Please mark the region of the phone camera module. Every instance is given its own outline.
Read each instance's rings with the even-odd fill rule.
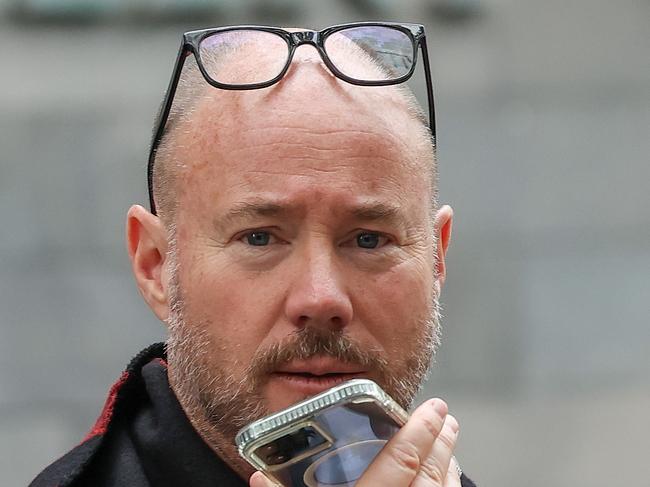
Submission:
[[[318,449],[327,442],[326,438],[321,435],[313,426],[305,426],[297,430],[292,432],[258,448],[255,452],[256,456],[269,466],[276,466],[284,464],[293,459],[300,458],[306,456],[311,452]]]

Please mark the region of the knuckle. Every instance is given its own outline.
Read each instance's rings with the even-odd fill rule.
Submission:
[[[416,447],[410,443],[405,443],[403,444],[395,445],[391,453],[391,457],[398,468],[413,476],[415,476],[419,470],[421,465],[421,460]]]
[[[444,445],[444,447],[450,451],[453,451],[455,447],[456,443],[456,437],[453,435],[449,434],[449,432],[445,431],[438,436],[439,441]]]
[[[439,462],[435,460],[428,460],[421,466],[419,474],[427,479],[440,484],[445,480],[446,472],[444,472]]]
[[[437,416],[433,417],[424,416],[420,419],[424,427],[429,433],[435,437],[439,435],[443,423],[441,418]]]

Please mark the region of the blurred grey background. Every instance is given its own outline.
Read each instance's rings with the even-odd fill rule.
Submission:
[[[124,213],[132,202],[146,203],[145,166],[152,119],[166,87],[183,30],[236,23],[258,23],[319,28],[339,22],[376,19],[414,21],[426,24],[436,90],[442,201],[451,203],[456,214],[444,299],[444,344],[424,394],[446,397],[462,426],[458,458],[479,486],[597,486],[650,485],[650,190],[650,3],[646,0],[458,0],[254,1],[0,0],[0,407],[0,468],[3,485],[25,485],[47,464],[78,443],[98,415],[110,385],[137,350],[164,337],[164,329],[141,300],[132,279],[123,240]],[[421,79],[413,83],[421,95]]]

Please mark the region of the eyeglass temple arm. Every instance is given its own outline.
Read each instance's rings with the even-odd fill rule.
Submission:
[[[427,48],[426,43],[426,39],[423,35],[419,42],[422,52],[423,62],[425,74],[429,112],[429,118],[430,128],[433,140],[434,148],[437,144],[435,116],[435,110],[433,90],[433,85]]]
[[[155,131],[150,150],[147,172],[148,178],[148,186],[150,209],[152,214],[156,215],[156,209],[154,200],[153,173],[155,159],[158,147],[162,138],[173,102],[185,59],[191,53],[186,47],[185,38],[181,43],[175,63],[173,71],[157,121],[156,131]]]

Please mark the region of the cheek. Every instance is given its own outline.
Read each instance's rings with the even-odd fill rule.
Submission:
[[[193,257],[185,260],[185,266],[181,263],[181,282],[185,303],[185,316],[186,322],[205,326],[215,349],[220,355],[214,359],[223,364],[245,367],[253,355],[265,341],[279,318],[280,303],[279,286],[271,286],[265,276],[243,273],[233,265],[228,263],[218,255],[199,255],[195,253]]]
[[[368,331],[380,344],[388,352],[395,351],[399,352],[403,347],[405,337],[412,336],[429,316],[432,299],[433,271],[424,263],[404,264],[388,272],[368,281],[368,286],[357,288],[357,315]]]

